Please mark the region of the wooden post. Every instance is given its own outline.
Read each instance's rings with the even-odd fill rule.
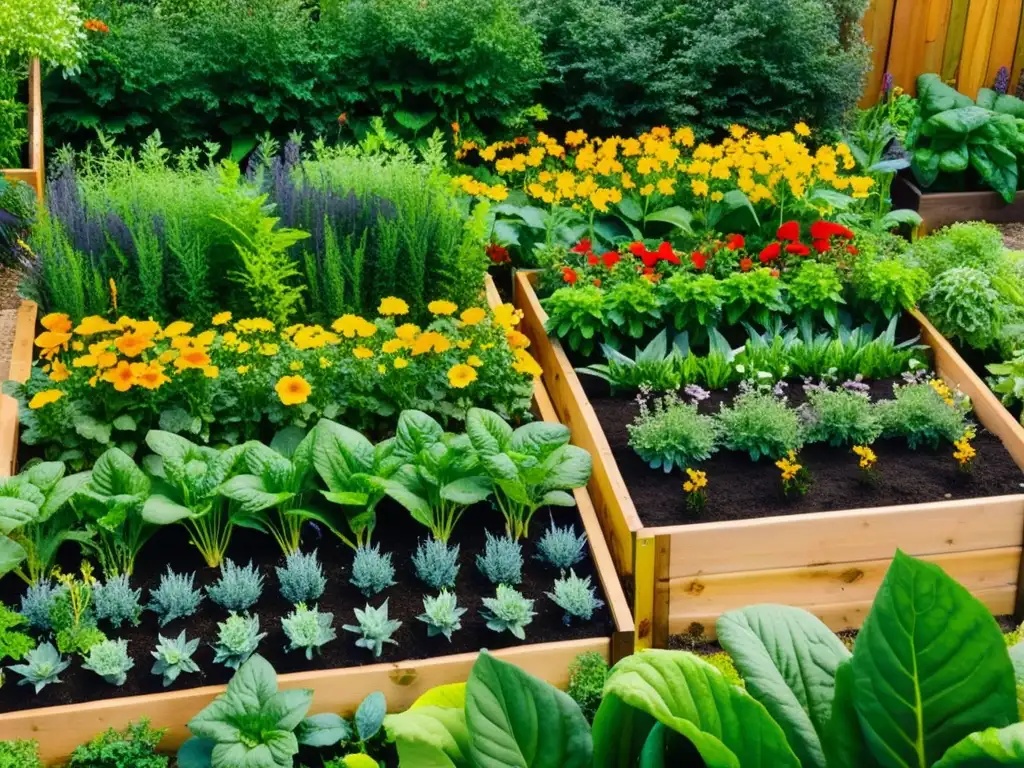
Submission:
[[[28,147],[28,168],[6,169],[2,170],[3,175],[12,182],[21,181],[33,187],[41,202],[43,198],[45,183],[43,117],[41,94],[41,65],[37,58],[30,61],[28,83],[29,96],[28,111],[28,128],[29,132]]]

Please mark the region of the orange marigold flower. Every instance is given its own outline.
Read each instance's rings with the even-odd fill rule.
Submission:
[[[274,389],[282,403],[287,406],[301,404],[306,402],[313,388],[303,376],[285,376],[279,379]]]
[[[136,382],[136,374],[131,365],[127,361],[121,360],[116,367],[106,370],[101,377],[102,380],[112,384],[117,391],[122,392],[128,391]]]
[[[69,333],[72,329],[72,324],[68,315],[64,313],[49,313],[40,320],[41,324],[46,330],[58,333]]]
[[[178,370],[182,370],[198,368],[204,368],[210,364],[211,360],[206,350],[200,347],[188,347],[180,351],[179,356],[175,359],[174,364]]]
[[[125,356],[130,358],[137,357],[145,350],[154,346],[154,344],[150,336],[137,332],[125,334],[115,339],[114,343],[119,352]]]

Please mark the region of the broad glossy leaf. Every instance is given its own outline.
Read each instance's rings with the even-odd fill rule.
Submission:
[[[168,525],[192,516],[192,511],[188,508],[181,505],[166,496],[157,494],[149,497],[145,502],[142,509],[142,518],[148,522],[158,525]]]
[[[22,545],[15,541],[6,537],[0,537],[0,577],[19,567],[21,563],[27,559],[27,553]]]
[[[658,222],[671,224],[685,233],[692,232],[693,213],[680,206],[673,206],[649,214],[644,218],[645,223]]]
[[[166,460],[182,462],[194,445],[191,441],[172,432],[161,430],[150,430],[146,435],[145,440],[147,445],[153,452]]]
[[[111,497],[120,495],[138,497],[140,501],[149,492],[150,480],[129,455],[117,448],[110,448],[101,455],[94,466],[88,485],[96,494]]]
[[[951,746],[974,731],[1009,725],[1018,719],[1013,669],[1000,630],[987,608],[937,566],[907,556],[898,550],[859,634],[852,660],[855,686],[853,700],[871,753],[884,767],[930,765],[939,759]]]
[[[469,505],[481,502],[488,498],[492,494],[493,487],[490,479],[482,477],[464,477],[447,484],[440,489],[441,498],[460,504]]]
[[[194,737],[187,740],[179,749],[176,757],[178,768],[212,768],[212,754],[215,743],[208,739]]]
[[[272,695],[262,708],[262,713],[273,722],[275,729],[289,731],[295,730],[305,717],[312,702],[313,693],[312,689],[289,689],[280,691]]]
[[[514,452],[535,456],[546,455],[556,448],[569,442],[571,435],[569,428],[564,425],[552,422],[533,422],[523,425],[515,430],[509,443],[508,450]]]
[[[694,745],[709,768],[778,768],[799,766],[799,762],[787,743],[783,731],[759,702],[729,683],[715,668],[690,653],[667,651],[647,651],[641,654],[624,659],[615,666],[605,685],[603,701],[598,713],[602,728],[600,735],[595,720],[595,746],[598,752],[616,752],[607,742],[616,739],[614,728],[601,713],[607,700],[619,700],[625,705],[646,713],[685,737]],[[620,762],[599,764],[622,766],[627,764]]]
[[[296,730],[297,737],[301,745],[316,747],[325,747],[334,746],[340,742],[351,740],[351,727],[347,721],[339,715],[334,713],[322,713],[307,717],[301,722]]]
[[[469,734],[464,710],[460,708],[450,708],[425,705],[397,715],[390,715],[383,721],[389,740],[396,744],[400,765],[414,766],[418,768],[475,768],[469,757]]]
[[[592,745],[589,727],[577,704],[563,692],[482,651],[472,670],[467,686],[465,714],[470,733],[469,751],[475,768],[591,768]]]
[[[594,768],[634,768],[654,727],[659,722],[647,712],[631,706],[616,696],[607,696],[602,699],[593,723]]]
[[[48,494],[62,477],[65,475],[65,467],[63,462],[56,461],[38,463],[25,470],[24,475],[29,482],[41,490],[44,494]]]
[[[567,507],[571,507],[575,506],[575,497],[566,491],[556,490],[545,492],[540,501],[541,505]]]
[[[550,490],[570,490],[585,486],[589,480],[592,470],[592,459],[589,452],[575,445],[565,445],[556,449],[544,462],[544,479],[540,486],[541,494]]]
[[[317,472],[331,491],[337,492],[350,490],[349,485],[352,474],[372,472],[375,460],[374,446],[367,438],[357,431],[331,421],[323,420],[317,426],[316,451],[313,457],[313,463]]]
[[[950,748],[938,762],[932,768],[986,768],[999,765],[1024,766],[1024,723],[1016,723],[1003,728],[991,728],[971,734]]]
[[[435,707],[463,709],[465,705],[466,695],[466,684],[462,682],[438,685],[421,694],[411,706],[410,709],[417,709],[423,707]]]
[[[384,694],[378,691],[370,694],[361,702],[354,716],[355,727],[360,740],[365,742],[372,738],[380,729],[387,713],[386,700]]]
[[[248,513],[255,513],[275,506],[292,497],[293,493],[283,492],[271,492],[266,489],[261,478],[253,475],[239,475],[230,479],[219,488],[219,492],[226,497],[240,503],[244,511]]]
[[[725,613],[716,623],[720,643],[732,657],[749,693],[762,703],[786,734],[787,740],[805,768],[825,766],[825,754],[822,748],[822,737],[831,714],[836,668],[851,655],[834,633],[812,615],[800,609],[781,605],[757,605]]]
[[[625,196],[616,206],[624,217],[633,222],[639,222],[643,217],[643,210],[638,202],[630,196]]]
[[[870,753],[861,728],[853,701],[854,687],[852,661],[847,659],[838,666],[834,683],[834,694],[832,712],[823,736],[823,743],[829,768],[879,768],[879,764]]]
[[[482,457],[488,457],[503,452],[513,433],[513,428],[497,414],[492,411],[478,408],[471,408],[468,412],[465,425],[466,431],[474,450]]]
[[[19,528],[36,521],[40,513],[39,506],[35,503],[18,498],[5,496],[0,498],[0,534],[7,535]]]
[[[405,410],[400,414],[396,430],[396,451],[400,454],[407,457],[414,456],[425,448],[440,441],[444,434],[444,430],[438,422],[426,413],[416,410]]]

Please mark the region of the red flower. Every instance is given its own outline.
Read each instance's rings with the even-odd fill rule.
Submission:
[[[572,253],[586,254],[592,251],[592,244],[590,238],[582,238],[571,250]]]
[[[88,19],[83,24],[84,28],[88,31],[103,33],[109,33],[109,27],[102,21],[98,19]]]
[[[629,244],[628,249],[633,255],[639,258],[648,251],[642,242],[634,242]]]
[[[800,234],[800,229],[798,221],[789,221],[780,226],[777,232],[777,239],[787,241],[795,241],[799,240]]]
[[[500,264],[509,263],[511,260],[510,255],[507,249],[499,244],[495,243],[491,243],[486,247],[485,251],[493,264]]]
[[[615,251],[611,251],[605,253],[600,257],[605,266],[610,269],[622,260],[619,253]]]
[[[781,251],[781,245],[778,243],[771,243],[760,252],[759,258],[762,264],[778,259]]]
[[[697,251],[696,251],[691,254],[691,261],[698,270],[703,270],[706,265],[708,257],[707,255]]]
[[[798,242],[791,243],[786,246],[786,252],[792,254],[799,256],[806,256],[810,254],[810,249],[805,244]]]
[[[840,224],[824,221],[819,221],[812,225],[811,230],[811,236],[815,239],[827,240],[833,237],[840,237],[846,239],[853,239],[854,233],[846,227]]]
[[[738,234],[734,234],[727,237],[726,246],[730,251],[735,251],[745,247],[745,239],[743,235]]]
[[[659,247],[657,253],[658,260],[663,260],[675,265],[681,265],[681,260],[675,254],[670,243],[668,242],[662,242]]]
[[[742,272],[747,272],[753,267],[753,262],[751,258],[745,257],[740,260],[739,265]]]
[[[851,244],[846,247],[847,252],[852,255],[859,255],[859,249],[855,246]]]
[[[819,253],[824,253],[830,250],[831,246],[829,240],[825,239],[815,239],[812,243],[814,250]]]
[[[779,278],[780,276],[780,271],[777,269],[772,269],[770,273],[770,275],[774,278]]]
[[[597,278],[592,281],[592,284],[596,287],[600,287],[602,282],[601,279]]]
[[[563,281],[571,285],[577,283],[578,276],[575,270],[569,267],[562,267]]]
[[[590,266],[595,266],[599,263],[599,259],[596,255],[591,252],[587,253],[587,261]]]

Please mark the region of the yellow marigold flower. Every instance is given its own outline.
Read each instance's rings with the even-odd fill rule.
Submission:
[[[137,357],[145,350],[154,346],[154,344],[150,336],[135,332],[125,334],[115,339],[114,343],[119,352],[125,356],[130,358]]]
[[[301,376],[285,376],[280,378],[275,386],[275,390],[282,403],[287,406],[302,404],[306,402],[312,390],[311,386],[306,379]]]
[[[252,348],[250,342],[241,342],[237,347],[235,351],[239,354],[243,354],[247,352]]]
[[[486,312],[484,309],[477,307],[473,307],[465,310],[461,313],[460,318],[463,323],[468,326],[473,326],[481,322],[486,316]]]
[[[419,334],[421,329],[417,325],[410,323],[406,323],[396,328],[395,333],[396,337],[401,340],[407,342],[413,341]]]
[[[691,189],[694,194],[699,197],[704,197],[708,195],[709,191],[709,185],[703,180],[695,179],[691,181]]]
[[[303,369],[303,365],[302,361],[296,360],[289,363],[289,369],[292,371],[299,371]]]
[[[151,320],[136,321],[132,321],[131,325],[135,332],[138,334],[149,337],[154,337],[161,331],[161,327],[159,323],[150,319]]]
[[[265,318],[243,318],[235,323],[234,327],[237,332],[244,333],[249,333],[272,332],[276,330],[275,325],[269,320]]]
[[[470,355],[467,359],[467,364],[475,368],[483,365],[483,360],[476,355]]]
[[[807,124],[801,121],[797,123],[794,127],[794,131],[801,137],[809,137],[811,134],[811,130]]]
[[[407,359],[400,357],[394,359],[393,364],[396,369],[403,369],[408,367],[409,363]]]
[[[521,348],[527,348],[530,344],[530,339],[524,334],[517,330],[513,330],[506,333],[506,338],[509,345],[512,349]]]
[[[708,482],[706,476],[706,472],[687,468],[686,472],[689,478],[683,485],[684,491],[688,493],[692,493],[700,491],[707,486]]]
[[[131,370],[135,377],[135,383],[143,388],[151,390],[155,390],[171,380],[163,373],[164,367],[157,363],[131,363]]]
[[[35,345],[41,349],[40,355],[45,359],[49,359],[59,351],[61,347],[66,348],[71,337],[71,333],[63,333],[51,331],[45,331],[35,338]]]
[[[851,190],[851,196],[856,199],[865,199],[869,196],[869,192],[874,183],[873,179],[866,177],[852,177],[848,179]]]
[[[204,377],[214,379],[219,378],[220,371],[218,366],[211,365],[204,367],[203,371]]]
[[[164,329],[163,334],[166,338],[171,338],[189,333],[193,327],[194,324],[181,320],[173,322]]]
[[[214,315],[211,322],[214,326],[218,326],[226,324],[232,320],[232,313],[228,311],[224,311]]]
[[[280,349],[278,344],[274,343],[264,343],[259,348],[260,354],[270,357],[277,355]]]
[[[675,179],[669,178],[662,178],[657,183],[657,188],[659,193],[666,196],[672,195],[675,191],[674,187]]]
[[[336,332],[341,334],[346,338],[353,338],[357,335],[365,338],[376,332],[376,326],[358,315],[350,314],[346,314],[334,321],[331,327]]]
[[[377,310],[379,315],[388,316],[396,316],[408,314],[409,310],[408,304],[403,300],[394,296],[390,296],[382,299]]]
[[[377,365],[378,373],[382,375],[386,374],[387,370],[387,366],[385,364],[381,363]]]
[[[29,408],[35,410],[60,400],[65,394],[62,390],[56,389],[48,389],[36,393],[31,399],[28,405]]]
[[[251,366],[247,365],[241,365],[236,368],[236,372],[240,375],[244,375],[249,372]]]
[[[319,364],[322,369],[330,368],[333,364],[328,358],[321,356],[319,359]]]
[[[855,445],[852,450],[859,458],[859,468],[866,470],[872,469],[877,461],[877,456],[873,450],[868,446],[860,445]]]
[[[84,350],[85,346],[83,342],[77,340],[71,341],[71,349],[77,352],[81,352]]]
[[[564,143],[568,146],[573,147],[578,146],[588,139],[586,132],[582,130],[576,130],[566,132]]]
[[[493,310],[494,320],[496,324],[502,327],[507,331],[512,331],[522,318],[522,312],[509,303],[505,303],[500,305]]]
[[[195,345],[200,346],[208,346],[213,343],[213,342],[216,337],[216,331],[208,330],[201,333],[195,337]]]
[[[739,140],[743,138],[747,133],[748,129],[742,126],[737,124],[732,124],[729,129],[730,134],[734,139]]]
[[[451,387],[461,389],[466,387],[477,379],[477,373],[470,365],[462,364],[457,364],[448,370],[448,379]]]
[[[64,364],[59,360],[55,360],[49,374],[50,379],[58,383],[64,381],[70,377],[71,373],[65,364]]]
[[[445,337],[438,332],[429,331],[420,335],[412,344],[411,353],[414,357],[432,351],[440,354],[448,351],[451,347],[451,342]]]
[[[69,333],[72,329],[72,323],[68,315],[64,313],[49,313],[40,320],[41,324],[46,330],[58,333]]]
[[[236,332],[232,331],[228,331],[222,335],[222,340],[225,346],[229,347],[233,347],[237,345],[239,341],[239,338]]]
[[[435,300],[428,304],[428,311],[437,316],[448,316],[454,314],[458,308],[457,304],[446,300]]]
[[[543,370],[534,358],[524,349],[516,349],[514,352],[516,358],[516,362],[512,364],[512,368],[517,372],[524,375],[529,375],[536,378],[542,375]]]
[[[456,342],[456,346],[461,350],[466,350],[470,348],[473,343],[473,339],[463,339]]]
[[[624,189],[632,189],[636,187],[636,185],[632,178],[631,174],[627,172],[621,174],[620,181],[621,187]]]
[[[691,128],[687,127],[678,128],[673,135],[673,140],[677,143],[681,144],[686,147],[692,147],[695,142],[694,134]]]
[[[639,189],[639,194],[643,197],[648,197],[655,192],[655,186],[652,184],[646,184]]]
[[[115,390],[119,392],[127,392],[136,382],[136,373],[132,370],[132,366],[127,361],[121,360],[116,367],[108,369],[102,374],[101,379],[113,385]]]
[[[383,343],[381,347],[382,351],[387,354],[393,354],[399,351],[405,347],[407,343],[399,339],[392,339]]]
[[[715,191],[710,195],[710,199],[714,202],[721,202],[724,198],[724,194],[719,191]]]
[[[206,350],[200,347],[189,347],[182,350],[179,355],[174,361],[175,367],[180,371],[198,368],[202,369],[210,364],[211,360]]]
[[[372,358],[374,354],[372,350],[366,347],[362,346],[358,346],[353,350],[353,354],[356,358],[361,360],[366,359]]]

